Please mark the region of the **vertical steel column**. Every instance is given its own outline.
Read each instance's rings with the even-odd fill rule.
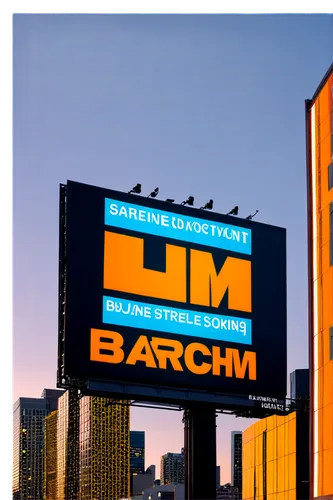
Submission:
[[[215,408],[204,404],[196,404],[185,409],[184,416],[184,447],[185,469],[185,500],[216,500],[216,417]]]

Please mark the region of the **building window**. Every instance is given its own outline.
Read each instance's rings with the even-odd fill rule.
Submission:
[[[332,266],[333,264],[333,202],[331,202],[330,205],[330,266]]]
[[[333,188],[333,163],[332,161],[328,167],[328,188],[329,190]]]
[[[333,326],[331,326],[329,330],[329,334],[330,338],[329,337],[330,343],[330,360],[333,360]]]

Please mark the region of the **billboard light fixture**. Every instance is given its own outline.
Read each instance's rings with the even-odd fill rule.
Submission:
[[[168,198],[164,201],[171,203],[172,203],[176,200],[174,199],[172,199]]]
[[[238,213],[239,207],[237,206],[235,206],[231,211],[226,214],[229,215],[238,215]]]
[[[158,195],[159,191],[159,187],[156,187],[154,191],[153,191],[148,195],[148,199],[149,197],[154,198]]]
[[[260,211],[258,210],[256,210],[254,214],[251,215],[251,214],[246,217],[246,220],[252,220],[255,215]]]
[[[209,202],[208,202],[202,207],[199,208],[204,210],[206,209],[211,210],[212,210],[213,206],[213,200],[211,199],[210,198]]]
[[[188,199],[182,202],[181,205],[186,205],[186,204],[190,206],[193,206],[194,201],[194,197],[193,196],[189,196]]]
[[[136,194],[140,194],[141,192],[141,184],[139,183],[135,185],[128,193],[129,194],[135,193]]]

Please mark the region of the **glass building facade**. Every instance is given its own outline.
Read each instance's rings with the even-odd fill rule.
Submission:
[[[14,406],[14,423],[13,430],[14,434],[13,447],[13,500],[24,500],[28,499],[39,500],[43,500],[43,449],[44,427],[44,419],[49,413],[46,400],[30,398],[20,398]]]
[[[290,374],[290,397],[292,400],[296,400],[300,398],[308,398],[310,393],[309,384],[309,369],[297,369]]]
[[[129,467],[130,459],[129,436],[129,406],[108,398],[91,397],[79,395],[78,390],[67,390],[59,400],[58,411],[50,414],[45,421],[45,457],[44,500],[116,500],[129,497],[130,476]]]
[[[58,408],[57,431],[57,500],[77,500],[79,488],[79,399],[77,391],[72,389],[66,391],[59,400]]]
[[[161,457],[161,465],[160,469],[161,481],[161,485],[172,483],[184,483],[185,475],[185,469],[184,454],[172,453],[167,453]]]
[[[308,263],[309,291],[309,355],[310,377],[310,400],[311,404],[310,419],[311,434],[310,445],[310,483],[311,481],[310,498],[333,498],[333,108],[332,104],[333,84],[333,64],[327,72],[311,100],[306,100],[306,137],[308,196]]]
[[[147,478],[142,479],[134,481],[134,476],[141,475],[145,473],[145,435],[144,431],[130,431],[130,491],[132,496],[136,490],[136,484],[146,480]]]
[[[144,431],[130,431],[130,470],[131,474],[141,474],[145,472],[145,435]]]
[[[130,445],[129,422],[129,405],[122,401],[116,402],[111,399],[84,396],[80,401],[80,434],[79,438],[80,456],[79,464],[80,472],[80,483],[79,496],[80,500],[102,499],[107,500],[117,500],[123,498],[129,498],[130,494]]]
[[[45,419],[44,432],[44,469],[43,482],[44,490],[43,494],[44,500],[57,500],[57,410],[53,410]]]
[[[43,500],[44,453],[44,440],[45,418],[57,405],[57,400],[64,391],[49,390],[47,389],[43,391],[42,398],[19,398],[14,405],[13,412],[13,500]]]

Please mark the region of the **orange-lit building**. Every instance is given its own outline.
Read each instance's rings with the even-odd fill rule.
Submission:
[[[129,498],[130,492],[130,454],[129,429],[130,409],[127,401],[115,401],[109,398],[84,396],[75,389],[68,389],[59,399],[58,410],[50,414],[45,420],[44,447],[44,500],[90,500],[94,499],[111,500],[117,500],[121,498]]]
[[[332,103],[333,81],[333,63],[321,82],[312,99],[306,101],[307,176],[308,182],[308,243],[309,267],[308,271],[309,281],[309,353],[311,405],[310,420],[310,498],[319,499],[333,499],[333,305],[333,130],[333,108]]]
[[[127,401],[115,401],[110,398],[84,396],[80,399],[79,462],[79,500],[99,499],[108,500],[116,500],[130,497],[130,410]]]
[[[43,448],[44,458],[43,485],[43,500],[53,500],[57,498],[57,417],[58,411],[54,410],[45,418],[44,425],[44,444]]]
[[[80,423],[79,406],[79,398],[78,391],[74,389],[69,389],[59,398],[57,418],[57,448],[52,450],[54,454],[56,451],[56,481],[57,495],[56,500],[78,500],[79,484],[79,427]]]
[[[273,415],[256,422],[244,431],[242,435],[243,448],[242,463],[242,500],[309,500],[309,413],[302,408],[283,416]]]

